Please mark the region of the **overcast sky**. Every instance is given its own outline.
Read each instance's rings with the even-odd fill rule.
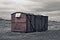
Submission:
[[[22,12],[27,12],[37,14],[41,14],[48,15],[49,16],[49,20],[51,20],[60,21],[60,0],[0,0],[0,17],[7,19],[12,19],[10,18],[12,13],[17,11]]]

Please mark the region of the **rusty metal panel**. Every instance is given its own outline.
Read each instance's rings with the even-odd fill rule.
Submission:
[[[12,25],[12,31],[24,32],[26,31],[26,23],[24,22],[15,22],[17,23],[13,22]]]
[[[26,22],[26,15],[22,14],[20,18],[16,18],[15,16],[15,22]]]
[[[12,22],[26,22],[26,15],[22,14],[21,17],[17,17],[19,18],[15,17],[15,13],[13,16],[12,14]]]
[[[12,31],[25,32],[35,32],[38,31],[36,32],[44,31],[48,29],[48,16],[37,15],[25,14],[21,14],[21,17],[17,17],[19,18],[15,17],[15,14],[13,14],[12,17],[12,22],[10,23],[12,23],[11,27],[12,25],[11,29]]]
[[[21,17],[17,17],[19,18],[15,17],[15,14],[14,14],[12,15],[11,16],[11,20],[12,18],[11,25],[11,31],[25,32],[26,30],[26,15],[22,14]]]

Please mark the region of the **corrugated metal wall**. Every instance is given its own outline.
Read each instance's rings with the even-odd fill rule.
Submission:
[[[26,21],[27,25],[27,33],[29,31],[33,32],[34,30],[34,32],[39,31],[37,32],[48,30],[48,16],[35,15],[27,15],[27,23]]]
[[[15,31],[24,32],[26,31],[26,15],[22,14],[21,17],[17,18],[17,16],[16,18],[14,13],[11,18],[12,18],[11,25],[12,23],[11,27],[11,31]]]
[[[38,15],[26,14],[21,14],[21,17],[17,18],[17,16],[16,18],[14,13],[12,16],[12,20],[11,24],[12,22],[11,30],[13,31],[26,32],[39,32],[48,30],[48,16]]]

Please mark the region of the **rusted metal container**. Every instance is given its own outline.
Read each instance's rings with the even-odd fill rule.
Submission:
[[[21,12],[16,12],[12,14],[11,15],[11,20],[12,18],[11,23],[11,31],[22,32],[39,32],[48,30],[48,16],[38,15],[28,14]],[[19,14],[18,15],[18,13],[19,13]],[[17,15],[16,16],[16,14],[17,14]],[[20,16],[19,17],[19,15],[20,15]]]

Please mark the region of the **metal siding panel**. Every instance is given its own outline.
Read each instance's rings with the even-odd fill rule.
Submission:
[[[14,13],[11,17],[12,19],[11,25],[12,23],[11,28],[12,32],[13,31],[26,32],[35,32],[38,31],[36,32],[44,31],[48,29],[48,16],[35,15],[26,14],[22,14],[20,18],[16,18],[15,15]]]
[[[26,22],[26,15],[22,14],[20,18],[16,18],[15,16],[15,22]]]
[[[31,18],[33,19],[31,19],[32,21],[31,20],[33,29],[32,31],[36,32],[34,31],[36,31],[35,26],[35,20],[34,22],[35,16],[33,14]]]
[[[48,29],[48,17],[46,16],[42,16],[42,22],[43,20],[42,24],[42,28],[43,30],[41,31],[44,31]]]
[[[28,15],[26,15],[26,32],[28,32]]]
[[[46,17],[42,16],[42,23],[41,21],[42,25],[40,26],[42,26],[41,30],[44,31],[45,29],[45,18]]]
[[[36,31],[38,31],[38,16],[36,16]]]
[[[27,15],[27,32],[33,32],[34,30],[34,16],[32,15]]]
[[[44,31],[48,29],[47,26],[48,28],[48,18],[45,16],[41,16],[39,15],[35,17],[36,22],[35,20],[36,24],[35,22],[36,30],[36,31],[41,32],[39,31]]]
[[[48,16],[45,16],[45,30],[48,30]]]
[[[33,27],[33,21],[32,23],[33,19],[32,21],[33,16],[31,14],[30,16],[30,26],[31,24],[30,28],[31,32],[32,32],[34,28]]]
[[[30,15],[27,15],[27,19],[25,20],[27,20],[27,24],[26,31],[28,32],[32,31],[30,29],[31,24],[30,26],[30,20],[29,22],[30,18]]]
[[[16,18],[14,13],[11,17],[12,18],[11,25],[11,31],[13,31],[24,32],[26,31],[26,15],[22,14],[21,17],[22,18]]]
[[[40,16],[38,16],[38,21],[37,19],[38,23],[38,31],[41,31],[42,25],[41,27],[42,21],[41,19],[43,18]]]
[[[15,23],[14,21],[12,24],[13,28],[12,26],[12,31],[16,31],[25,32],[26,30],[26,23],[22,22],[21,23],[19,22]]]

